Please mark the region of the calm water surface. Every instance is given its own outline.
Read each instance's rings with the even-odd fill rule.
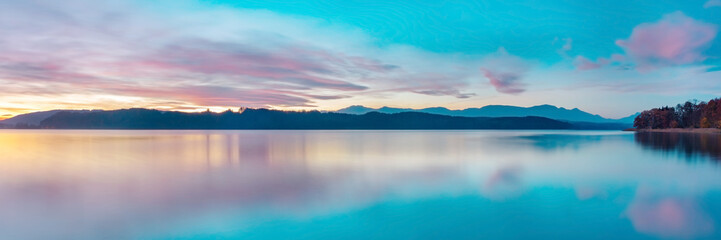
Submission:
[[[550,131],[31,131],[2,130],[0,134],[0,239],[721,239],[721,137],[716,135],[680,134],[637,134],[620,132]]]

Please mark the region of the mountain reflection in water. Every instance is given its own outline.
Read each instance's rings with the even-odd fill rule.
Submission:
[[[104,239],[387,239],[721,239],[721,166],[709,156],[717,153],[718,139],[700,136],[639,135],[617,131],[46,131],[2,130],[0,136],[0,239]]]

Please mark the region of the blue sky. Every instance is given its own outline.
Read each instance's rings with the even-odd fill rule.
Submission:
[[[562,42],[555,39],[568,38],[575,40],[573,52],[583,53],[592,58],[606,56],[622,50],[613,43],[617,39],[626,38],[634,27],[640,23],[657,21],[665,14],[680,11],[688,16],[701,21],[716,23],[721,22],[721,13],[702,7],[706,1],[625,1],[617,0],[595,1],[444,1],[227,1],[209,0],[202,2],[214,5],[241,8],[267,10],[279,13],[317,18],[331,24],[344,24],[359,28],[376,38],[380,46],[391,44],[407,44],[435,52],[453,52],[473,54],[485,54],[495,52],[500,45],[516,55],[528,58],[537,58],[549,64],[562,60],[556,52]],[[710,52],[718,54],[721,48],[718,44],[721,39],[716,39]]]
[[[0,115],[6,117],[25,112],[61,108],[71,109],[144,107],[188,111],[210,108],[218,110],[242,106],[287,109],[314,109],[331,110],[358,104],[374,107],[386,106],[418,108],[440,106],[457,109],[495,104],[526,106],[547,104],[580,109],[608,117],[623,117],[648,108],[674,104],[690,99],[708,100],[721,94],[721,39],[717,37],[721,16],[721,0],[696,1],[260,1],[183,0],[179,1],[107,1],[71,0],[61,3],[48,0],[0,1],[0,84],[6,86],[0,98]]]

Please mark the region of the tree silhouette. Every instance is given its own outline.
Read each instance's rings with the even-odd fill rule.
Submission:
[[[683,104],[677,104],[676,107],[668,107],[656,108],[644,111],[634,120],[634,127],[641,129],[687,128],[721,128],[721,98],[717,98],[709,101],[708,103],[696,100],[688,101]]]

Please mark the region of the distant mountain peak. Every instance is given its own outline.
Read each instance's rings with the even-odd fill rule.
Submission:
[[[428,107],[430,108],[425,108],[423,109],[430,110],[449,110],[448,108],[442,107]]]
[[[443,107],[432,107],[421,109],[395,108],[386,106],[375,109],[356,105],[335,111],[339,113],[358,114],[363,114],[374,111],[384,113],[415,112],[419,112],[436,114],[453,116],[474,117],[514,117],[537,116],[559,120],[573,122],[611,123],[632,123],[635,116],[618,119],[608,119],[596,114],[592,114],[576,108],[569,109],[548,104],[543,104],[530,107],[522,107],[506,105],[489,105],[479,108],[469,108],[461,110],[453,110]]]
[[[11,126],[23,125],[28,126],[35,126],[39,125],[41,121],[59,112],[75,112],[88,111],[86,110],[52,110],[48,111],[43,111],[24,114],[17,115],[11,118],[5,119],[0,122],[0,124]]]

